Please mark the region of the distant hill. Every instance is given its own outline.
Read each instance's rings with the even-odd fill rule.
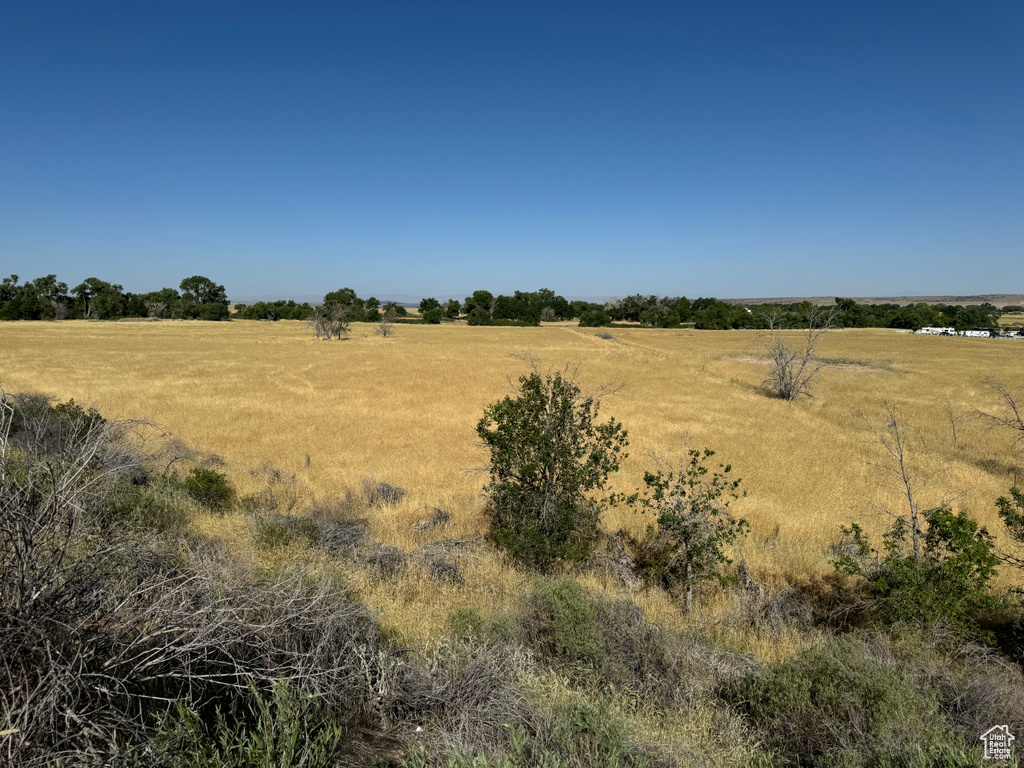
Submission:
[[[1009,305],[1024,305],[1024,294],[987,294],[983,295],[909,296],[883,297],[865,297],[847,296],[862,304],[897,304],[904,305],[916,303],[961,305],[966,306],[988,303],[998,307]],[[808,301],[815,305],[822,306],[835,304],[835,297],[831,296],[819,297],[750,298],[734,299],[723,299],[726,303],[753,306],[763,304],[784,304]]]

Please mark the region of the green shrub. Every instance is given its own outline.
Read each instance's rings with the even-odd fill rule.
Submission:
[[[163,532],[182,531],[188,524],[191,517],[191,511],[187,502],[166,485],[141,485],[122,479],[112,487],[102,508],[102,519],[104,524],[116,526],[135,526],[154,529]]]
[[[687,611],[693,608],[693,587],[703,581],[714,580],[725,583],[721,567],[731,563],[724,549],[750,528],[744,519],[734,517],[728,509],[731,501],[739,498],[738,488],[742,480],[730,478],[731,466],[720,464],[716,470],[708,466],[708,460],[716,454],[708,448],[701,451],[690,449],[686,462],[666,473],[645,473],[646,494],[640,498],[640,509],[657,514],[657,529],[649,529],[646,541],[639,543],[642,566],[649,578],[670,589],[678,588],[684,593]]]
[[[334,757],[343,735],[341,729],[326,723],[316,716],[312,697],[292,690],[285,680],[276,683],[269,695],[254,690],[250,712],[229,718],[218,708],[211,721],[179,702],[174,714],[165,718],[149,749],[151,759],[161,768],[329,768],[336,765]]]
[[[549,710],[536,712],[528,726],[513,724],[508,725],[507,753],[497,755],[456,750],[443,762],[433,759],[423,747],[412,749],[400,764],[404,768],[524,768],[649,768],[653,763],[636,749],[629,738],[628,730],[621,717],[607,700],[588,701],[582,696],[574,696],[570,702],[557,705]]]
[[[646,703],[657,706],[677,705],[686,673],[681,664],[682,652],[672,635],[648,622],[639,608],[629,600],[612,602],[591,593],[569,576],[553,581],[538,581],[519,619],[520,638],[542,658],[552,663],[561,674],[567,673],[575,681],[599,690],[624,692],[642,698]]]
[[[257,545],[264,549],[272,549],[287,546],[296,540],[303,539],[310,545],[317,543],[321,537],[320,528],[315,521],[306,516],[277,515],[261,516],[256,519],[254,537]]]
[[[962,753],[966,746],[953,732],[940,710],[937,692],[915,669],[915,663],[895,658],[890,644],[880,637],[869,642],[859,635],[846,634],[804,651],[786,662],[766,666],[723,689],[723,694],[748,720],[782,765],[862,766],[946,764],[941,762],[920,763],[921,756]]]
[[[186,493],[194,499],[214,510],[220,511],[229,507],[234,499],[235,492],[227,476],[212,469],[197,467],[191,470],[183,482],[183,487]]]
[[[593,310],[587,310],[582,313],[579,318],[579,327],[598,327],[606,325],[611,322],[611,318],[605,310],[595,309]]]
[[[539,582],[521,619],[521,627],[528,644],[546,657],[567,667],[578,675],[586,677],[596,677],[609,666],[609,660],[597,622],[597,609],[588,592],[573,578],[567,576],[553,582]]]
[[[493,616],[485,616],[477,607],[463,605],[451,611],[448,618],[448,627],[453,636],[460,639],[470,639],[488,642],[503,642],[514,636],[516,629],[515,619],[511,614],[503,613]]]
[[[898,518],[884,538],[884,554],[871,547],[869,538],[857,523],[842,529],[843,539],[834,548],[834,565],[839,572],[863,577],[874,599],[879,618],[886,622],[913,621],[926,628],[944,622],[964,631],[976,631],[976,617],[995,608],[997,600],[988,592],[988,584],[999,562],[991,536],[964,512],[955,514],[947,508],[936,508],[924,514],[926,530],[918,534],[915,547],[911,528],[904,518]]]
[[[559,560],[580,560],[589,555],[598,536],[602,500],[593,497],[594,492],[604,490],[609,475],[617,470],[627,443],[627,432],[614,419],[598,424],[599,402],[594,396],[584,396],[568,369],[543,376],[536,370],[519,378],[520,392],[488,407],[477,426],[477,433],[490,450],[490,480],[485,490],[489,500],[485,511],[490,520],[489,538],[499,547],[526,565],[547,571]]]
[[[486,308],[479,306],[473,309],[467,316],[467,321],[469,325],[492,325],[493,323],[490,313]]]
[[[422,316],[423,322],[429,324],[440,324],[444,315],[443,310],[439,307],[435,307],[424,312]]]
[[[626,725],[607,699],[599,698],[595,701],[581,695],[573,697],[569,703],[553,708],[551,720],[541,723],[532,738],[512,739],[513,753],[529,758],[519,763],[522,767],[547,764],[574,766],[600,766],[610,768],[645,768],[651,765],[650,760],[634,751]],[[558,759],[558,763],[551,763],[552,758]]]

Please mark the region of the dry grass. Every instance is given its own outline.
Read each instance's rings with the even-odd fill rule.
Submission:
[[[765,370],[742,359],[757,352],[754,333],[615,329],[613,339],[598,339],[599,330],[561,324],[535,328],[400,325],[394,338],[375,337],[373,324],[354,324],[349,341],[317,342],[300,322],[169,322],[126,324],[78,322],[1,324],[0,381],[8,391],[40,391],[117,415],[154,420],[195,446],[221,454],[242,494],[261,489],[249,470],[268,461],[296,476],[302,487],[323,498],[342,494],[368,476],[408,489],[400,503],[369,510],[370,534],[409,551],[430,538],[467,536],[483,529],[480,492],[486,455],[474,432],[484,407],[509,392],[509,382],[528,368],[509,352],[529,352],[552,366],[578,361],[585,386],[622,385],[604,400],[603,413],[620,419],[630,432],[630,456],[615,481],[624,490],[638,486],[652,454],[671,455],[707,445],[733,466],[749,494],[734,509],[751,521],[753,532],[739,550],[756,578],[774,586],[827,570],[826,546],[835,539],[838,526],[856,517],[877,532],[887,523],[875,513],[880,503],[899,508],[899,496],[870,464],[883,456],[865,427],[864,416],[880,427],[884,400],[892,401],[916,434],[914,462],[934,479],[921,501],[928,506],[949,498],[998,532],[994,502],[1022,472],[1023,458],[1011,449],[1009,436],[985,431],[976,419],[958,424],[960,448],[954,451],[947,404],[960,416],[997,403],[982,379],[992,375],[1014,388],[1020,381],[1019,345],[995,340],[926,337],[881,330],[832,330],[821,346],[821,356],[847,364],[821,371],[812,398],[790,403],[766,397],[759,387]],[[450,608],[467,601],[491,607],[510,598],[523,576],[490,556],[467,569],[467,586],[441,591],[415,571],[386,586],[360,582],[362,593],[415,640],[437,636]],[[268,557],[253,549],[242,519],[205,520],[202,527],[260,562]],[[409,531],[426,507],[444,507],[455,514],[445,531],[426,535]],[[678,622],[678,610],[662,597],[640,595],[637,599],[653,619]],[[627,510],[613,510],[605,519],[606,528],[642,530],[649,521]]]

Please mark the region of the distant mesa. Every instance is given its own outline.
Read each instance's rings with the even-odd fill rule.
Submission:
[[[880,297],[867,297],[845,296],[843,298],[851,298],[859,304],[896,304],[903,305],[919,303],[936,304],[977,305],[988,303],[996,306],[1017,305],[1024,303],[1024,294],[985,294],[981,295],[935,295],[927,296],[911,295]],[[722,299],[727,303],[736,305],[787,304],[808,301],[817,306],[827,306],[835,303],[835,296],[819,296],[817,297],[748,298]]]

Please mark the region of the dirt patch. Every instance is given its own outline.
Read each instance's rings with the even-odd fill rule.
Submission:
[[[880,373],[887,372],[890,368],[854,361],[821,360],[822,365],[821,367],[829,369]],[[767,365],[771,362],[767,359],[751,356],[743,356],[739,357],[726,358],[734,361],[762,365]]]

